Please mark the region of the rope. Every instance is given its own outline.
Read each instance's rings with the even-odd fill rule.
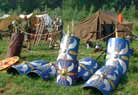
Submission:
[[[43,36],[52,35],[60,33],[62,31],[58,32],[49,32],[44,34],[40,33],[36,34],[25,32],[24,33],[24,34],[32,36],[41,36],[39,35]],[[94,41],[100,41],[105,39],[115,33],[114,31],[113,33],[111,33],[108,35],[104,37],[97,40]]]
[[[99,40],[103,40],[109,37],[116,32],[112,32],[114,33],[111,33],[108,35],[104,37],[99,39]]]
[[[83,56],[81,55],[86,56],[86,55],[89,56],[93,56],[91,55],[95,56],[100,55],[102,53],[104,52],[102,52],[99,54],[95,54],[87,53],[81,53],[83,52],[77,54],[80,56]],[[58,54],[60,52],[58,51],[52,51],[48,53],[48,52],[45,54]],[[36,52],[37,54],[37,51],[34,51],[34,54]]]
[[[32,36],[38,36],[42,35],[43,36],[52,35],[60,33],[61,32],[51,32],[50,34],[50,32],[43,34],[40,33],[36,34],[25,32],[24,33],[24,34]]]

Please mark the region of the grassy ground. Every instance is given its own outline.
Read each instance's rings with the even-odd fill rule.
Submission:
[[[82,88],[82,84],[84,83],[78,83],[78,85],[70,87],[68,87],[58,86],[56,83],[55,78],[52,79],[48,81],[45,81],[41,79],[34,80],[29,78],[25,76],[13,76],[9,74],[8,74],[4,71],[2,72],[0,72],[0,95],[89,95],[88,92],[90,91],[84,91]],[[135,51],[134,55],[130,58],[130,62],[129,69],[127,75],[123,77],[119,85],[113,93],[112,95],[138,95],[138,50],[135,50]],[[58,50],[51,50],[47,48],[47,46],[43,43],[38,46],[40,47],[34,47],[31,52],[30,50],[29,52],[24,49],[22,50],[21,59],[22,60],[27,60],[29,61],[38,59],[42,59],[50,61],[55,61],[58,54]],[[86,49],[84,44],[82,43],[81,42],[80,49],[80,53],[78,57],[80,60],[80,58],[89,57],[87,56],[95,58],[101,53],[94,54],[96,53],[92,53],[92,50],[94,49]],[[0,59],[2,59],[6,57],[7,50],[9,41],[7,40],[2,40],[4,41],[0,41]],[[137,48],[138,41],[134,41],[131,45],[131,47],[136,48]],[[99,60],[102,66],[103,65],[104,60],[104,57],[102,56]]]

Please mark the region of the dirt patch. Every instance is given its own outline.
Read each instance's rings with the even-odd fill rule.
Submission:
[[[0,94],[1,94],[5,92],[4,88],[0,88]]]
[[[0,88],[0,95],[7,92],[8,91],[12,89],[13,86],[14,88],[14,84],[10,81],[13,81],[11,79],[7,79],[6,86]]]

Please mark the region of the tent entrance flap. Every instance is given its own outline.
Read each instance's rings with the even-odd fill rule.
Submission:
[[[101,29],[102,37],[103,37],[107,36],[111,34],[115,31],[115,25],[113,24],[103,24],[101,25],[102,27],[102,31]],[[112,35],[107,38],[114,36]]]

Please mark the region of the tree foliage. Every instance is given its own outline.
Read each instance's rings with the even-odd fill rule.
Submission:
[[[122,10],[126,17],[127,15],[131,18],[129,18],[130,20],[133,16],[136,17],[136,12],[138,9],[138,0],[0,0],[0,14],[7,13],[14,13],[18,14],[20,13],[24,13],[28,14],[29,13],[37,10],[38,11],[48,11],[53,15],[60,15],[66,20],[70,20],[72,19],[79,20],[87,16],[89,16],[94,12],[100,9],[103,10],[109,10],[117,12]]]

